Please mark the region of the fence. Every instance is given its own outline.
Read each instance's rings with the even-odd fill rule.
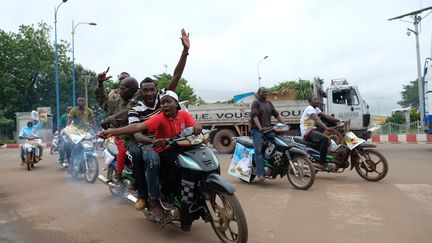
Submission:
[[[382,125],[378,128],[373,131],[373,134],[383,135],[392,134],[423,134],[425,133],[420,121],[416,121],[414,122],[405,124],[387,123]]]

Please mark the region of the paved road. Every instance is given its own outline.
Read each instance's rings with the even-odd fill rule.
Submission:
[[[237,189],[237,194],[247,218],[250,242],[432,242],[432,145],[406,145],[379,145],[379,150],[387,157],[390,167],[389,173],[383,181],[376,183],[364,181],[353,171],[342,174],[318,174],[315,184],[307,191],[294,190],[285,178],[266,182],[262,185],[246,184],[226,174],[229,161],[229,155],[219,155],[222,165],[223,175],[231,181]],[[46,155],[33,171],[28,172],[22,167],[18,166],[18,149],[0,149],[0,242],[139,242],[219,242],[210,225],[199,221],[195,222],[190,233],[186,233],[174,226],[168,226],[162,229],[157,225],[146,220],[141,212],[137,212],[132,205],[125,201],[113,199],[105,185],[99,182],[92,184],[71,180],[56,162],[57,156]]]

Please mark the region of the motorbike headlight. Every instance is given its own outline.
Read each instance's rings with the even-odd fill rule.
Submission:
[[[198,134],[200,135],[192,135],[187,137],[187,139],[192,145],[196,145],[204,142],[205,139],[204,138],[203,134]]]
[[[27,150],[28,152],[32,152],[32,148],[30,147],[28,147]]]

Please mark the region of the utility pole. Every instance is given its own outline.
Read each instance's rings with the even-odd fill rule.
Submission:
[[[389,19],[388,18],[389,21],[399,19],[410,16],[413,20],[412,24],[414,24],[415,30],[413,30],[409,28],[407,29],[407,33],[408,37],[411,33],[415,34],[416,40],[417,67],[418,84],[419,100],[419,104],[420,116],[421,126],[424,127],[424,121],[425,111],[424,100],[425,102],[424,95],[424,88],[423,79],[421,73],[420,49],[419,46],[419,25],[422,19],[421,13],[425,11],[430,10],[432,9],[432,6],[425,8],[412,12],[405,14]],[[425,17],[431,13],[430,11]]]

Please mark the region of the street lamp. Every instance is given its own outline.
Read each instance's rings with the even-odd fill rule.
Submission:
[[[259,64],[263,61],[269,57],[267,56],[264,57],[264,58],[257,62],[257,66],[258,80],[258,88],[259,88],[261,87],[260,83],[261,79],[259,71]]]
[[[56,88],[56,120],[57,126],[59,126],[60,120],[60,116],[59,97],[59,77],[58,58],[58,54],[57,35],[57,14],[59,7],[64,3],[68,1],[66,0],[62,0],[62,1],[55,9],[54,15],[55,15],[54,23],[55,25],[55,40],[54,44],[55,48],[55,68]]]
[[[419,36],[420,32],[419,30],[419,26],[418,26],[423,18],[419,15],[424,11],[432,10],[432,6],[425,8],[399,16],[389,19],[388,18],[389,21],[399,19],[401,19],[405,17],[410,16],[413,20],[412,24],[414,24],[415,30],[413,30],[409,28],[407,28],[407,35],[410,36],[410,32],[414,34],[416,38],[416,45],[417,65],[418,86],[419,98],[419,102],[420,118],[422,128],[424,125],[425,108],[424,103],[424,97],[423,80],[421,72],[420,50],[419,45]],[[430,14],[429,12],[425,17]]]
[[[74,26],[74,22],[72,19],[72,33],[71,31],[72,39],[72,62],[73,60],[72,69],[72,94],[73,92],[72,99],[72,106],[75,106],[76,98],[75,86],[76,82],[75,77],[75,66],[74,47],[74,38],[76,30],[76,29],[79,25],[84,24],[95,26],[97,25],[96,23],[92,22],[81,22],[75,25]]]

